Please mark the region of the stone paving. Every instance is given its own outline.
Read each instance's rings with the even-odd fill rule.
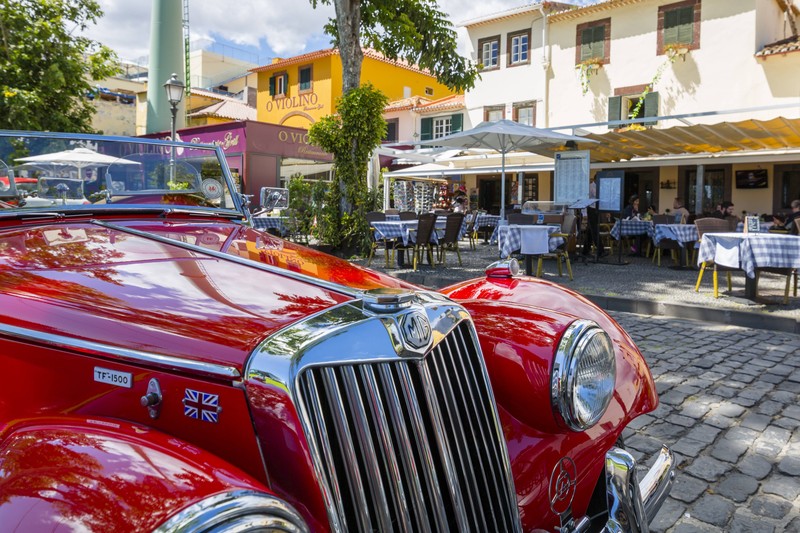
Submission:
[[[664,442],[675,452],[677,466],[675,483],[670,495],[651,525],[651,531],[669,533],[710,532],[800,532],[800,378],[800,335],[671,318],[611,312],[612,316],[631,334],[650,365],[660,395],[660,404],[656,411],[638,418],[625,432],[626,446],[637,459],[647,462]]]

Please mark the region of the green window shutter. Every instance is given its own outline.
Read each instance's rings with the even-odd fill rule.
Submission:
[[[433,118],[421,118],[421,140],[431,140],[432,138],[433,122]]]
[[[659,92],[650,92],[645,95],[643,108],[643,112],[642,117],[654,117],[658,116]],[[641,123],[645,126],[649,126],[656,125],[657,121],[653,121],[651,122],[647,122]]]
[[[592,37],[593,33],[591,28],[588,28],[581,31],[581,44],[580,57],[581,61],[583,61],[591,58],[593,53],[592,44]]]
[[[622,96],[614,96],[608,98],[608,121],[615,121],[621,119]]]
[[[664,19],[663,41],[665,45],[674,43],[691,44],[693,41],[694,19],[694,10],[693,5],[664,12]]]
[[[288,85],[289,78],[288,73],[284,73],[286,74],[283,74],[284,86],[284,95],[288,96],[289,94],[289,83]]]
[[[451,133],[461,132],[463,128],[463,114],[455,114],[451,116]]]
[[[276,82],[275,76],[271,76],[269,79],[269,95],[271,96],[275,96]]]
[[[593,57],[599,58],[603,58],[605,53],[604,45],[605,35],[605,25],[600,25],[593,28],[593,38],[592,49]]]

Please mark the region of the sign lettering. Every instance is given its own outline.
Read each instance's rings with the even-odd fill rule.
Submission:
[[[287,110],[302,107],[306,110],[322,109],[323,104],[319,103],[319,96],[314,92],[290,97],[286,97],[268,100],[266,104],[266,110],[271,113],[274,109],[281,110]]]

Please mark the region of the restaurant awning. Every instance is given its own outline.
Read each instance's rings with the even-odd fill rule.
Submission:
[[[577,142],[579,150],[590,150],[592,162],[609,162],[628,161],[638,158],[646,158],[692,154],[718,154],[724,152],[735,152],[769,150],[800,150],[800,118],[777,117],[769,120],[748,119],[736,122],[721,122],[713,124],[701,124],[686,126],[676,126],[663,129],[651,128],[642,130],[632,129],[613,131],[606,133],[588,133],[585,138],[596,142]]]

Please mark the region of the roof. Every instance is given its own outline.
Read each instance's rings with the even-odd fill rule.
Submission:
[[[334,48],[315,51],[285,59],[276,59],[270,64],[258,67],[250,70],[252,72],[264,72],[280,70],[293,65],[309,63],[318,59],[340,55],[339,49]],[[391,60],[381,53],[373,49],[366,48],[362,49],[365,59],[368,58],[376,60],[414,72],[433,77],[429,71],[414,66],[403,60]]]
[[[783,54],[800,51],[800,36],[793,36],[767,45],[755,54],[756,57],[764,57],[779,54]]]
[[[419,104],[413,109],[421,113],[433,113],[447,110],[462,109],[465,107],[465,99],[464,95],[450,95],[443,98]]]
[[[620,7],[638,4],[646,0],[603,0],[582,7],[576,6],[571,6],[555,12],[548,17],[551,22],[576,19],[588,15],[593,15],[598,14]]]
[[[737,122],[725,122],[687,126],[678,126],[662,129],[653,128],[642,130],[614,131],[600,134],[589,134],[584,136],[599,143],[578,143],[578,149],[590,150],[592,162],[609,162],[628,161],[638,158],[649,158],[690,154],[703,154],[711,156],[737,152],[800,150],[800,118],[777,117],[769,120],[760,120],[750,119]]]
[[[218,92],[210,90],[194,87],[190,88],[190,93],[194,95],[217,99],[222,100],[226,100],[230,101],[241,102],[241,99],[225,94]]]
[[[232,120],[256,120],[257,116],[256,109],[247,105],[243,102],[234,100],[227,99],[193,112],[188,115],[192,117],[212,116]]]
[[[430,102],[430,99],[420,96],[414,96],[398,100],[391,102],[384,108],[384,112],[392,112],[408,110],[415,108],[422,103]]]

